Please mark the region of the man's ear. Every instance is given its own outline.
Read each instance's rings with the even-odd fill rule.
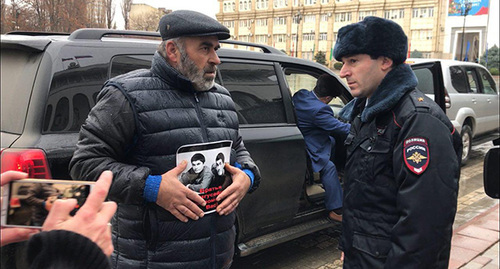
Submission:
[[[393,60],[390,58],[383,56],[382,57],[382,61],[381,68],[383,71],[387,71],[391,69],[393,64]]]
[[[165,46],[166,46],[167,61],[172,65],[176,65],[179,61],[180,57],[180,53],[176,44],[172,41],[167,41]]]

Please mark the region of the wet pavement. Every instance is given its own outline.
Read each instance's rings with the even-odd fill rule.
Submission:
[[[475,268],[498,269],[499,251],[498,237],[499,233],[498,208],[499,200],[490,198],[484,193],[483,184],[483,161],[487,150],[493,146],[492,141],[477,146],[473,146],[469,162],[462,168],[460,182],[456,219],[454,223],[454,232],[450,264],[450,268],[470,269]],[[256,268],[263,269],[330,269],[343,268],[340,259],[340,252],[337,248],[340,231],[340,226],[335,227],[320,231],[276,246],[247,257],[236,259],[231,268],[236,269]]]

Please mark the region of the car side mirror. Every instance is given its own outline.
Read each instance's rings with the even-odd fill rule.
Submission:
[[[500,147],[496,146],[496,147],[490,149],[486,154],[484,162],[484,170],[483,174],[484,180],[484,187],[485,193],[489,196],[493,198],[500,198],[500,176],[499,172],[500,168],[499,169],[500,163]],[[499,144],[494,142],[495,146]]]

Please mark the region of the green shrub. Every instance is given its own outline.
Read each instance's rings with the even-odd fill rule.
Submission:
[[[341,62],[335,62],[334,64],[334,68],[337,70],[341,70],[341,69],[343,65],[343,63]]]
[[[500,73],[499,69],[494,67],[492,68],[489,69],[489,70],[492,76],[493,75],[499,75]]]

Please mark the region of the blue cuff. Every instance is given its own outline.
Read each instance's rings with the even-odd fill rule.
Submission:
[[[160,185],[162,179],[162,175],[149,175],[146,179],[146,181],[144,191],[144,197],[147,202],[156,202]]]
[[[251,183],[250,188],[249,186],[249,190],[251,189],[254,183],[254,178],[255,178],[254,174],[251,170],[247,169],[242,169],[242,166],[237,162],[236,161],[234,166],[240,169],[245,173],[247,174],[250,179]]]

